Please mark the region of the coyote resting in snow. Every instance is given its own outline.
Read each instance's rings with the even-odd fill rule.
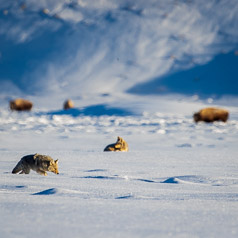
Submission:
[[[29,174],[31,169],[42,175],[46,176],[47,175],[46,171],[52,172],[56,174],[59,174],[58,169],[58,160],[54,160],[49,156],[37,154],[33,154],[35,155],[27,155],[21,158],[21,159],[12,171],[13,174],[19,173],[20,171],[20,174]]]
[[[127,142],[120,137],[118,136],[117,142],[113,144],[111,144],[107,146],[106,147],[104,150],[105,151],[128,151],[128,146]]]

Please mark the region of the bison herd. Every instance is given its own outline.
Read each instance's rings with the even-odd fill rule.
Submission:
[[[225,122],[227,121],[229,116],[229,112],[227,110],[219,108],[209,107],[207,108],[202,109],[198,112],[194,113],[193,118],[196,123],[201,121],[209,123],[216,121],[220,121]],[[25,99],[19,98],[16,99],[9,102],[11,111],[12,110],[19,111],[29,111],[32,109],[33,105],[34,104],[30,101]],[[66,110],[73,108],[74,108],[74,104],[72,100],[68,99],[70,100],[66,100],[63,105],[63,109]]]

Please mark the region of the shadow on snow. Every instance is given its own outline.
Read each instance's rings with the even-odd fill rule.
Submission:
[[[75,117],[82,115],[87,116],[101,116],[105,115],[110,116],[128,116],[133,114],[133,113],[125,109],[119,108],[113,108],[103,104],[99,104],[97,105],[92,105],[87,107],[81,108],[74,108],[66,110],[61,110],[48,112],[47,115],[69,115]]]

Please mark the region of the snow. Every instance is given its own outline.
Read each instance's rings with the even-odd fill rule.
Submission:
[[[238,237],[238,163],[237,158],[238,118],[237,49],[238,5],[236,0],[210,1],[159,1],[128,1],[95,0],[5,1],[0,1],[0,188],[0,230],[2,238],[29,237],[133,237],[232,237]],[[59,175],[48,172],[48,176],[42,176],[33,171],[29,174],[11,174],[12,169],[24,155],[38,153],[59,159]],[[225,108],[231,113],[228,122],[194,123],[192,114],[207,106]],[[9,110],[9,100],[21,97],[31,100],[34,104],[31,112],[17,112]],[[116,142],[118,135],[126,140],[129,146],[129,152],[102,152],[107,145]],[[66,111],[62,109],[65,99],[73,99],[75,108]]]
[[[24,0],[25,8],[18,1],[8,2],[2,0],[0,10],[1,64],[0,72],[3,85],[0,89],[3,93],[7,91],[7,96],[23,95],[21,91],[31,95],[48,95],[55,97],[60,95],[65,98],[85,97],[116,92],[123,93],[141,83],[145,83],[177,71],[185,70],[206,64],[221,54],[234,53],[238,48],[237,32],[238,22],[238,5],[236,0],[210,1],[203,0],[189,1],[179,1],[171,0],[165,1],[144,0],[131,1],[91,0],[87,1],[67,0],[36,1]],[[227,83],[232,90],[234,84]],[[14,64],[14,71],[10,66]],[[48,13],[43,15],[43,10]],[[227,81],[231,80],[228,76]]]
[[[237,161],[238,111],[237,107],[228,107],[232,112],[230,119],[227,123],[217,122],[212,124],[194,123],[191,116],[185,110],[177,113],[158,111],[126,116],[99,115],[91,116],[81,114],[76,116],[62,113],[55,115],[41,111],[26,113],[18,113],[5,110],[0,110],[1,146],[0,150],[1,158],[0,178],[1,206],[1,219],[0,228],[2,237],[41,237],[42,235],[50,237],[113,237],[237,237],[238,192]],[[28,175],[14,175],[10,172],[23,155],[37,153],[48,154],[55,159],[59,159],[59,176],[49,172],[47,177],[39,175],[33,171]],[[102,152],[105,146],[116,141],[118,135],[122,136],[129,144],[129,152]],[[191,103],[195,108],[200,105],[195,102]]]

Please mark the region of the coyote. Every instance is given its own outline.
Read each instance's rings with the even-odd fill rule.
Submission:
[[[128,151],[128,146],[127,142],[122,139],[122,138],[118,136],[117,142],[113,144],[111,144],[107,146],[106,147],[104,150],[105,151]]]
[[[12,171],[13,174],[19,173],[20,171],[20,174],[29,174],[31,169],[42,175],[46,176],[47,175],[46,171],[52,172],[56,174],[59,174],[58,169],[58,160],[54,160],[49,156],[37,154],[33,154],[35,155],[27,155],[21,158],[21,159]]]
[[[205,108],[201,110],[193,115],[194,121],[197,122],[201,121],[208,122],[221,121],[225,122],[227,121],[229,116],[229,112],[226,110],[218,108]]]

